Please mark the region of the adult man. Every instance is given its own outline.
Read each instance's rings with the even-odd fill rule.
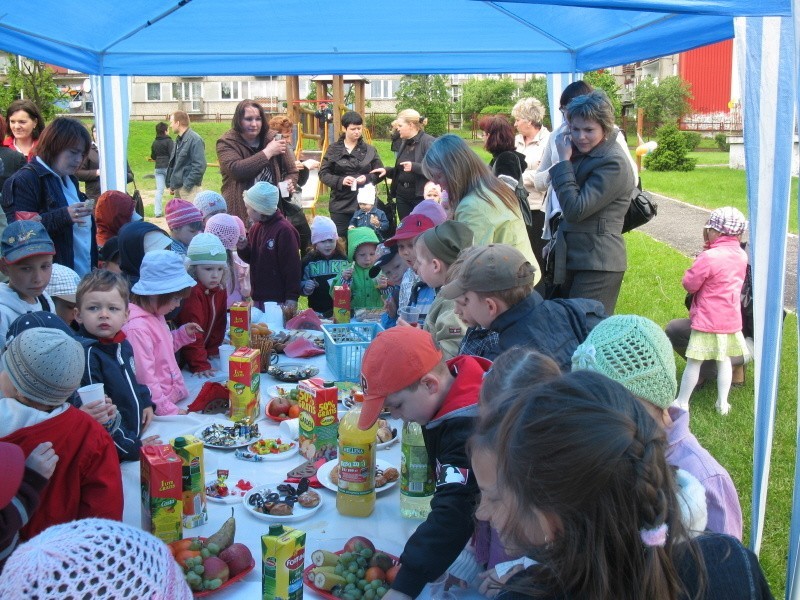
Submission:
[[[329,133],[329,127],[333,120],[333,113],[327,102],[323,101],[319,103],[319,109],[315,112],[315,116],[318,122],[320,135],[321,136],[320,141],[323,141]]]
[[[177,134],[175,145],[167,170],[166,180],[172,194],[185,200],[192,201],[195,195],[202,190],[201,186],[204,173],[206,169],[205,147],[203,139],[194,130],[190,129],[189,115],[183,111],[175,111],[172,116],[170,125],[173,132]]]

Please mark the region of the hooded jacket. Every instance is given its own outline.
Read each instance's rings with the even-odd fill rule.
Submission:
[[[27,313],[43,310],[55,313],[55,307],[52,299],[45,291],[37,298],[37,302],[31,304],[22,299],[16,291],[10,287],[9,283],[0,283],[0,355],[4,352],[8,330],[11,324],[20,316]]]
[[[132,197],[124,192],[112,190],[101,195],[95,206],[95,217],[97,230],[96,239],[98,247],[102,247],[111,237],[117,236],[121,227],[130,222],[135,209],[135,203]]]
[[[144,239],[146,234],[154,231],[158,231],[169,237],[166,233],[155,225],[151,223],[143,221],[137,221],[123,225],[118,234],[120,268],[132,286],[139,278],[139,271],[144,255]]]
[[[119,426],[111,432],[120,461],[135,461],[139,459],[142,414],[145,408],[154,407],[149,388],[137,382],[133,349],[130,343],[120,331],[118,341],[108,342],[92,336],[81,326],[77,340],[83,345],[86,356],[86,364],[81,386],[103,382],[106,395],[110,397],[121,417]]]
[[[368,243],[377,245],[379,241],[376,232],[368,227],[354,228],[348,231],[348,259],[353,265],[352,278],[349,283],[351,291],[351,310],[362,309],[383,308],[383,299],[374,281],[369,275],[370,267],[364,268],[355,263],[354,257],[356,252],[361,245]],[[330,292],[332,296],[334,286],[342,285],[343,280],[341,272],[335,279]]]
[[[201,326],[204,332],[195,340],[183,347],[182,355],[192,373],[212,370],[208,357],[219,355],[219,347],[223,340],[226,328],[227,291],[223,288],[208,289],[199,282],[191,290],[189,297],[185,299],[177,318],[177,323],[181,325],[192,322],[196,323]]]

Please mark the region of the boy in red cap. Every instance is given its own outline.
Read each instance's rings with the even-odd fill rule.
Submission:
[[[385,599],[393,600],[417,597],[427,582],[435,580],[445,572],[465,547],[474,530],[473,516],[478,489],[466,450],[466,443],[478,414],[477,404],[481,383],[492,362],[479,357],[460,356],[445,362],[429,333],[419,328],[395,327],[378,334],[364,354],[361,379],[364,397],[359,424],[360,429],[369,429],[385,407],[393,417],[420,423],[430,462],[435,467],[436,487],[431,503],[431,512],[407,542],[400,559],[401,567]]]

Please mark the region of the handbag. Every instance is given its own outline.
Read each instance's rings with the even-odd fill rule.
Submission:
[[[508,181],[516,181],[514,188],[514,192],[518,202],[522,219],[526,227],[530,227],[533,226],[533,219],[531,210],[528,201],[528,192],[524,186],[522,179],[522,174],[525,170],[519,157],[515,153],[520,169],[520,178],[515,180],[513,177],[503,175],[508,178]],[[494,174],[497,176],[495,163],[495,170]]]
[[[387,180],[383,180],[386,192],[386,201],[381,200],[376,193],[376,206],[385,213],[389,223],[389,227],[386,235],[386,239],[393,237],[396,231],[397,221],[397,204],[391,196]]]
[[[626,233],[647,223],[653,219],[657,214],[657,210],[658,206],[649,193],[636,188],[635,192],[624,218],[622,233]]]
[[[132,195],[135,205],[135,211],[139,216],[144,217],[145,215],[143,200],[140,191],[136,185],[135,178],[132,182],[134,186],[134,191]]]

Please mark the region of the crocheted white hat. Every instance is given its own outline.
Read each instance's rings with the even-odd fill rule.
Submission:
[[[192,594],[179,567],[163,541],[142,530],[119,522],[102,519],[85,519],[50,527],[19,547],[9,558],[0,577],[0,597],[6,600],[42,600],[96,598],[133,598],[153,600],[192,600]]]
[[[234,216],[224,213],[220,213],[211,216],[208,220],[205,227],[205,233],[212,234],[219,238],[226,250],[235,250],[240,236],[245,234],[240,233],[239,224]]]

